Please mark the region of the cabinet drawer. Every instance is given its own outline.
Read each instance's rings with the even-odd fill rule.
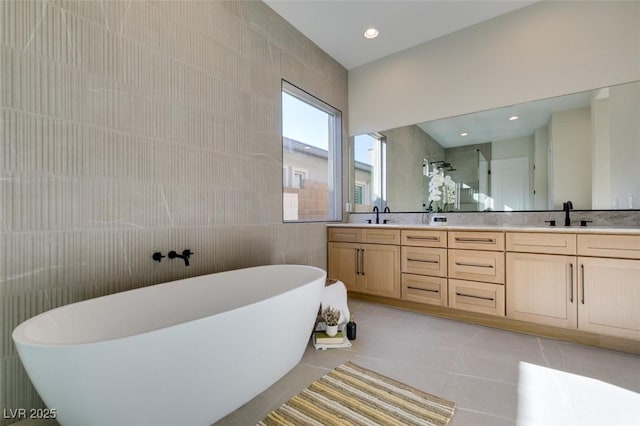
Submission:
[[[447,272],[447,249],[439,248],[413,247],[402,246],[401,251],[401,255],[402,259],[401,264],[402,272],[417,274],[441,276],[446,278]]]
[[[577,239],[578,243],[578,254],[584,256],[589,256],[612,257],[630,259],[640,259],[640,236],[634,235],[608,235],[586,234],[580,234]]]
[[[335,227],[331,228],[328,228],[328,241],[341,242],[352,242],[357,243],[361,242],[361,229],[357,228],[352,228]]]
[[[443,306],[447,306],[447,278],[442,278],[402,273],[402,299],[416,302]]]
[[[504,286],[500,285],[449,279],[448,285],[449,299],[449,306],[455,308],[470,311],[501,316],[505,316],[505,305]]]
[[[506,233],[506,251],[551,254],[561,254],[572,255],[576,254],[576,234],[539,233]]]
[[[489,252],[465,250],[448,250],[448,273],[449,277],[453,278],[476,281],[481,281],[502,284],[504,283],[505,267],[504,252]]]
[[[400,230],[383,229],[375,228],[369,229],[362,229],[362,242],[365,243],[381,244],[400,245]]]
[[[445,248],[447,245],[447,231],[419,230],[401,230],[401,244],[407,246],[436,247]]]
[[[448,233],[448,248],[461,249],[485,250],[504,251],[504,233],[500,232],[486,232],[464,231],[452,231]]]

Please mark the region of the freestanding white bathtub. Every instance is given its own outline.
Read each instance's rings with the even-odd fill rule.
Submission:
[[[311,333],[321,300],[326,274],[323,270],[309,266],[287,265],[269,265],[196,277],[110,295],[60,307],[27,320],[14,330],[13,336],[20,358],[46,406],[57,411],[57,420],[63,425],[171,425],[210,425],[242,405],[277,381],[300,361]]]

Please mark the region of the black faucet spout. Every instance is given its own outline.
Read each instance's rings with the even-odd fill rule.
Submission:
[[[379,209],[376,205],[375,207],[374,205],[373,210],[376,214],[375,224],[379,224]]]
[[[570,211],[572,208],[573,210],[573,205],[571,201],[567,201],[563,203],[563,209],[565,213],[564,227],[565,226],[571,226]]]

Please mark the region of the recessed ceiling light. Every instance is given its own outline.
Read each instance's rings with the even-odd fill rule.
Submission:
[[[461,135],[463,137],[468,135],[468,133],[467,132],[464,132],[460,133],[460,137]]]
[[[510,121],[518,120],[519,118],[519,116],[515,115],[511,116],[509,118]]]
[[[372,39],[377,37],[379,35],[379,31],[375,28],[371,27],[373,28],[368,28],[364,33],[364,37],[368,39]]]

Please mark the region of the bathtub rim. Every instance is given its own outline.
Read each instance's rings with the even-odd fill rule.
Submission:
[[[235,310],[246,309],[250,307],[270,300],[283,294],[295,291],[320,279],[326,280],[327,272],[323,269],[315,266],[299,264],[269,264],[217,272],[179,279],[174,281],[164,282],[87,299],[63,305],[50,309],[27,319],[23,321],[13,329],[11,336],[16,348],[20,345],[34,347],[52,348],[59,347],[70,347],[100,344],[134,338],[139,336],[156,332],[165,329],[185,324],[204,321],[214,315],[220,315]],[[262,299],[215,314],[173,323],[168,326],[133,333],[121,336],[88,341],[64,342],[60,343],[54,342],[45,342],[28,337],[25,332],[30,322],[35,322],[50,314],[55,311],[61,310],[79,304],[90,301],[94,301],[116,295],[121,295],[132,292],[140,292],[156,286],[167,286],[200,277],[211,275],[225,274],[232,273],[236,271],[258,269],[267,269],[274,267],[278,268],[293,267],[317,271],[322,274],[314,279],[300,285]]]

